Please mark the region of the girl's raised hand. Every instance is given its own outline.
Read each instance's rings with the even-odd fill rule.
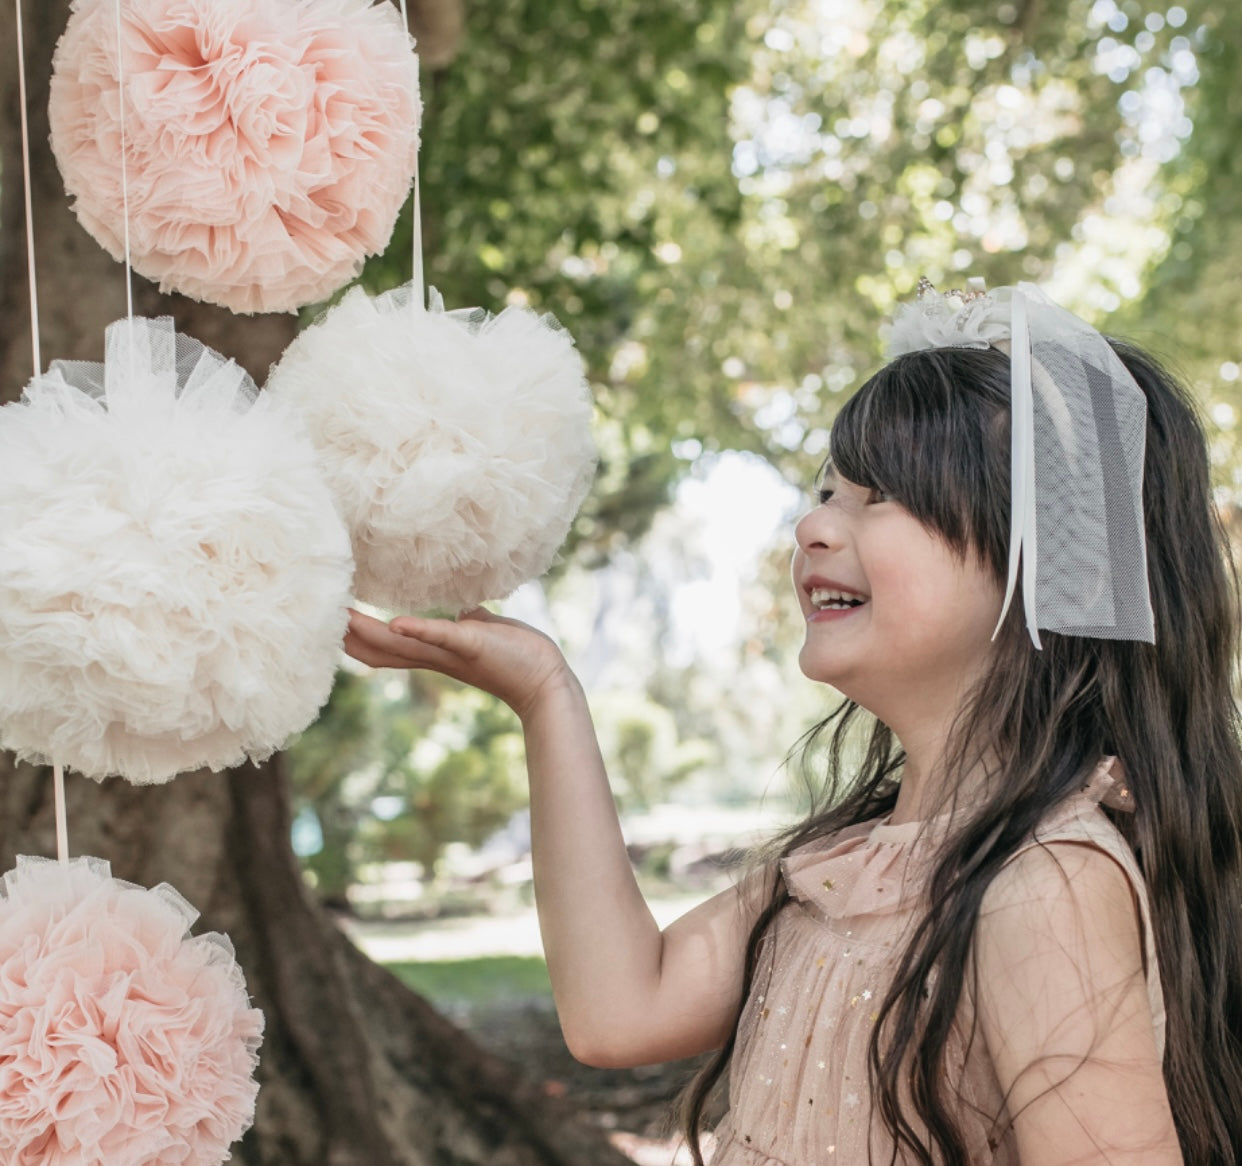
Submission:
[[[550,638],[526,624],[476,608],[462,614],[456,621],[403,616],[386,623],[352,609],[344,647],[350,656],[373,667],[420,668],[436,671],[499,697],[524,719],[542,695],[561,685],[576,682],[560,650]]]

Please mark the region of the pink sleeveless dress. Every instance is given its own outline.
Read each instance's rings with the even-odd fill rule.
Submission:
[[[781,865],[792,900],[765,940],[750,997],[743,1008],[730,1075],[730,1109],[718,1128],[710,1166],[804,1166],[835,1162],[855,1166],[888,1162],[894,1146],[878,1116],[872,1119],[867,1064],[868,1040],[910,927],[915,920],[943,826],[939,822],[892,825],[882,820],[856,826],[793,853]],[[970,1162],[1013,1166],[1018,1160],[1006,1119],[1003,1095],[980,1035],[971,1042],[972,1008],[966,992],[946,1051],[959,1125],[966,1135]],[[1086,789],[1067,800],[1045,820],[1028,845],[1052,841],[1086,844],[1109,854],[1129,878],[1142,923],[1147,987],[1159,1051],[1163,1054],[1165,1014],[1144,882],[1130,848],[1097,804],[1114,783],[1108,758],[1096,770]],[[912,1161],[899,1153],[897,1163]]]

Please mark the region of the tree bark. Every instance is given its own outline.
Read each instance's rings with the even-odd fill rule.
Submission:
[[[265,765],[184,775],[165,786],[138,788],[117,779],[98,784],[69,774],[68,807],[72,852],[109,859],[115,875],[149,887],[167,880],[202,912],[199,929],[224,931],[234,943],[250,992],[266,1018],[256,1124],[232,1154],[238,1166],[369,1166],[591,1164],[618,1166],[626,1160],[565,1106],[485,1051],[350,944],[307,892],[291,848],[288,786],[279,754]],[[104,326],[125,314],[124,272],[77,226],[47,143],[46,105],[53,47],[68,17],[68,0],[24,0],[43,363],[58,358],[100,359]],[[32,373],[27,300],[15,38],[4,35],[0,68],[0,400],[15,400]],[[260,381],[295,332],[294,316],[241,318],[179,297],[161,297],[152,286],[136,280],[136,310],[145,315],[172,314],[179,328],[242,363]],[[0,864],[9,868],[17,855],[55,853],[50,774],[0,753]],[[427,8],[456,9],[453,0]]]

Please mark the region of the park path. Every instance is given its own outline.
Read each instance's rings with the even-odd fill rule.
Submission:
[[[534,907],[501,915],[473,916],[403,922],[384,922],[347,920],[341,924],[349,936],[369,957],[381,963],[459,960],[499,955],[536,956],[543,954]],[[711,891],[694,894],[685,894],[651,901],[650,906],[658,924],[663,928],[710,896]]]

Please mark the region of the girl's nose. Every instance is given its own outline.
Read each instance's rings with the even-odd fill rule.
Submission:
[[[818,506],[803,515],[795,527],[795,542],[804,553],[816,549],[827,549],[837,541],[832,528],[834,524],[827,507]]]

